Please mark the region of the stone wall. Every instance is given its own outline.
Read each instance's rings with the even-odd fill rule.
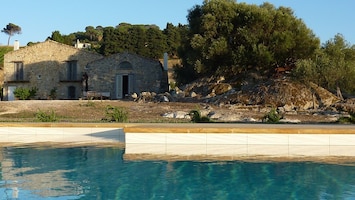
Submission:
[[[36,99],[48,99],[51,90],[56,89],[57,99],[68,99],[68,87],[72,86],[75,87],[75,98],[81,97],[82,92],[82,86],[81,77],[85,67],[90,62],[103,58],[103,56],[99,54],[85,50],[76,49],[74,47],[48,40],[47,41],[30,46],[25,47],[18,50],[7,53],[4,57],[4,99],[7,100],[8,94],[7,94],[9,86],[33,88],[34,87],[38,88]],[[76,76],[73,80],[68,80],[67,75],[67,61],[77,61],[77,69]],[[22,81],[17,81],[15,78],[14,62],[22,62],[24,67],[24,77]]]
[[[117,82],[117,76],[122,75],[130,76],[131,80],[129,82],[130,93],[139,93],[143,91],[157,92],[163,92],[168,90],[167,71],[164,70],[162,64],[158,60],[148,59],[135,54],[125,53],[120,54],[115,54],[89,64],[87,70],[89,78],[88,84],[91,91],[104,92],[110,92],[111,99],[119,98],[117,93],[119,93]]]

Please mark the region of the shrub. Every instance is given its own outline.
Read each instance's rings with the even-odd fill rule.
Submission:
[[[277,112],[275,108],[273,108],[263,117],[263,121],[269,123],[278,123],[280,121],[281,117],[281,115]]]
[[[111,106],[112,105],[108,105],[106,108],[106,116],[105,120],[109,121],[122,122],[126,122],[128,119],[128,113],[124,108]]]
[[[55,87],[51,89],[50,92],[49,96],[51,100],[52,98],[52,100],[56,99],[57,95],[57,88]]]
[[[36,117],[37,121],[44,122],[53,122],[57,121],[57,119],[56,115],[52,109],[50,112],[46,112],[39,110],[38,111],[36,114]]]
[[[13,93],[14,93],[15,97],[21,100],[25,100],[35,97],[38,89],[36,88],[30,88],[32,89],[19,87],[15,89]]]
[[[343,117],[339,118],[338,122],[343,124],[352,123],[350,124],[355,124],[355,112],[349,112],[350,116],[348,117]]]
[[[201,112],[198,110],[191,110],[189,113],[189,114],[191,117],[191,121],[195,123],[205,123],[212,122],[212,121],[209,117],[205,116],[201,116]]]

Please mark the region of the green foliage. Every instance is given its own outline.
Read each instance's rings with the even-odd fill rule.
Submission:
[[[338,122],[344,124],[349,124],[347,123],[355,124],[355,112],[349,112],[350,116],[348,117],[343,117],[339,118]]]
[[[123,52],[127,51],[133,53],[150,58],[158,59],[162,57],[163,53],[167,51],[167,38],[165,34],[157,26],[147,25],[133,25],[125,23],[122,23],[115,28],[111,27],[107,27],[103,29],[103,38],[100,53],[104,55],[109,55]]]
[[[91,101],[93,100],[88,100],[87,103],[83,104],[79,104],[80,106],[91,107],[95,107],[95,102]]]
[[[128,119],[128,113],[125,109],[120,107],[116,107],[108,105],[106,108],[106,116],[105,120],[109,121],[120,122],[126,122]]]
[[[4,59],[4,55],[9,52],[13,50],[13,47],[5,46],[0,46],[0,70],[3,69]]]
[[[57,95],[57,88],[55,87],[51,89],[50,92],[49,96],[51,100],[52,98],[52,100],[56,99]]]
[[[346,92],[351,93],[355,93],[355,46],[350,46],[345,40],[342,35],[337,34],[333,39],[326,42],[323,46],[316,54],[313,58],[299,60],[296,64],[296,68],[293,74],[296,79],[308,82],[313,82],[331,91],[335,91],[337,87]]]
[[[72,46],[73,44],[76,40],[77,39],[75,34],[74,33],[67,35],[63,35],[58,31],[54,31],[53,33],[52,31],[52,36],[49,38],[57,42],[65,44]]]
[[[189,66],[183,67],[182,65],[178,64],[177,64],[173,66],[173,72],[174,70],[173,76],[175,81],[176,79],[176,85],[178,86],[186,84],[196,79],[197,77],[196,71],[195,71],[193,67],[187,67]]]
[[[263,118],[263,122],[270,123],[279,123],[280,119],[281,119],[281,115],[279,114],[275,108],[272,108]]]
[[[40,122],[55,122],[57,121],[57,117],[54,111],[52,110],[47,112],[41,111],[43,110],[38,110],[36,114],[36,120]]]
[[[180,47],[182,38],[187,32],[187,26],[184,26],[180,24],[177,27],[170,23],[167,23],[166,27],[163,31],[164,35],[166,36],[167,50],[168,54],[173,57],[178,55],[178,51]]]
[[[213,121],[208,117],[206,116],[201,116],[201,112],[198,110],[191,110],[189,113],[189,114],[191,117],[191,121],[195,123],[208,123]]]
[[[254,68],[265,73],[274,69],[274,65],[284,65],[287,60],[294,60],[302,58],[308,58],[313,55],[314,51],[319,48],[319,39],[315,37],[311,30],[306,27],[302,20],[295,17],[291,9],[283,7],[276,8],[271,4],[265,3],[260,6],[238,3],[233,0],[213,0],[209,1],[204,1],[202,6],[194,6],[188,13],[189,31],[185,38],[182,39],[183,45],[179,55],[182,59],[183,67],[194,71],[199,77],[215,75],[223,75],[228,77],[238,75],[236,74],[225,74],[227,71],[242,72],[247,69]]]
[[[13,94],[14,92],[15,97],[21,100],[27,100],[32,98],[35,97],[38,89],[34,87],[34,88],[29,89],[29,88],[18,87],[14,90]]]
[[[15,34],[20,34],[21,32],[21,27],[12,23],[10,23],[4,28],[2,28],[4,29],[0,31],[8,35],[9,36],[8,39],[8,47],[9,45],[9,44],[11,36],[13,36]]]

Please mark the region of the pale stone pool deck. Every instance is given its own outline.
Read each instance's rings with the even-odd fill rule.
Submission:
[[[187,159],[202,158],[223,158],[229,160],[251,157],[298,158],[343,158],[355,160],[355,125],[337,125],[333,124],[317,125],[283,124],[222,124],[217,123],[207,124],[166,124],[154,123],[148,124],[122,123],[0,123],[0,146],[43,145],[57,145],[61,146],[84,145],[125,145],[125,158],[130,159],[157,159],[162,158],[166,159],[177,158]]]

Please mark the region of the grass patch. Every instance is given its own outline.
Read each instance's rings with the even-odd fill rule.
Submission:
[[[79,104],[79,106],[88,107],[95,107],[96,104],[94,104],[96,103],[91,100],[89,100],[84,104]]]
[[[106,106],[105,115],[106,117],[102,120],[106,121],[113,122],[127,122],[128,120],[128,113],[124,108],[115,106],[107,105],[109,106]]]
[[[52,110],[45,112],[41,110],[38,110],[36,114],[36,117],[37,121],[42,122],[56,122],[58,120],[56,115],[54,111]]]

